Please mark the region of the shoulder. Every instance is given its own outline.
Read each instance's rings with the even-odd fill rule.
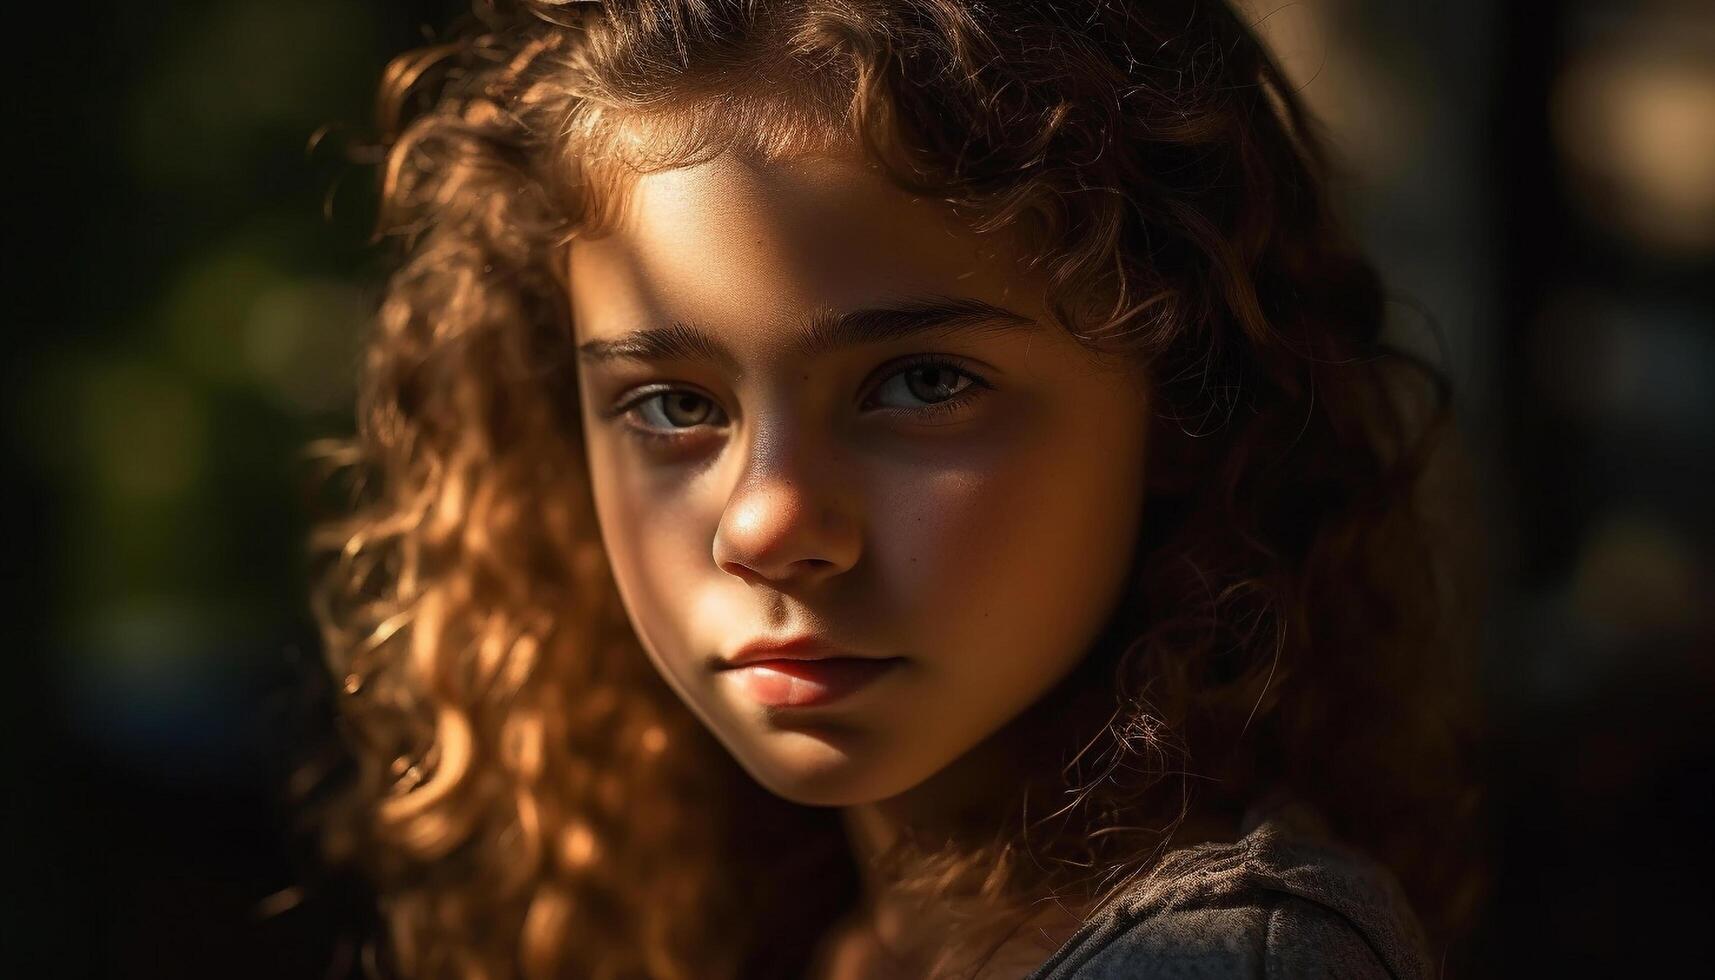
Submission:
[[[1362,928],[1335,910],[1306,899],[1277,894],[1231,906],[1207,905],[1176,908],[1133,920],[1107,940],[1090,949],[1087,958],[1066,961],[1063,971],[1044,975],[1059,980],[1204,980],[1295,980],[1326,977],[1347,980],[1416,980],[1422,973],[1395,973]]]
[[[1385,868],[1321,835],[1313,813],[1288,807],[1271,813],[1236,843],[1200,845],[1168,853],[1155,869],[1103,908],[1028,980],[1129,980],[1133,978],[1236,980],[1295,980],[1316,977],[1356,978],[1360,980],[1426,980],[1431,974],[1421,930],[1396,880]]]

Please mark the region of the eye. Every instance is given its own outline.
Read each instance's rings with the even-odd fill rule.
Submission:
[[[718,425],[724,421],[724,415],[711,399],[694,391],[677,388],[648,389],[606,413],[607,417],[627,417],[626,428],[629,433],[644,439],[672,442],[684,439],[701,427]]]
[[[943,357],[926,356],[898,365],[873,390],[864,407],[879,407],[893,414],[921,417],[931,417],[956,412],[993,387],[985,379]],[[660,386],[635,391],[633,397],[603,413],[605,418],[624,418],[625,433],[650,442],[665,444],[682,442],[727,422],[725,414],[711,398],[689,389]]]
[[[883,406],[914,414],[936,415],[954,411],[980,396],[982,392],[993,387],[984,379],[944,358],[930,356],[911,361],[890,375],[873,390],[872,399],[882,400]]]

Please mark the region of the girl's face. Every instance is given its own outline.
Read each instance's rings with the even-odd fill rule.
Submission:
[[[898,191],[855,151],[766,163],[724,155],[704,164],[634,178],[614,230],[573,241],[569,274],[588,460],[599,524],[622,600],[642,645],[668,683],[755,779],[778,795],[804,804],[847,806],[884,800],[921,784],[1028,708],[1076,665],[1115,607],[1131,557],[1144,489],[1146,398],[1139,369],[1102,364],[1054,325],[1043,304],[1043,280],[1027,274],[997,240],[976,236],[939,205]],[[808,637],[823,648],[803,654],[860,658],[733,668],[728,662],[748,644]]]

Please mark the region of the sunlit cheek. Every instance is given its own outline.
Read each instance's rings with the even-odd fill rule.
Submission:
[[[1128,553],[1129,528],[1115,516],[1138,504],[1115,499],[1131,491],[1107,472],[1114,465],[1085,451],[1068,452],[1064,441],[1020,444],[955,469],[918,475],[876,530],[882,536],[890,600],[913,624],[910,637],[947,658],[972,657],[994,665],[1010,663],[1029,673],[1021,659],[1043,660],[1045,669],[1072,655],[1097,621]]]
[[[697,549],[687,535],[685,526],[663,516],[630,524],[624,545],[630,556],[627,563],[632,589],[638,596],[641,604],[646,604],[658,629],[671,628],[676,635],[687,615],[685,608],[687,598],[709,565],[708,548]]]
[[[669,487],[664,488],[619,457],[609,456],[591,461],[603,541],[620,593],[639,638],[653,654],[674,658],[686,645],[684,599],[700,571],[699,554],[706,564],[709,549],[695,547],[696,511]]]
[[[899,486],[890,506],[879,509],[872,522],[873,554],[886,565],[882,578],[889,595],[888,607],[900,610],[914,626],[914,637],[934,637],[939,645],[1002,628],[1013,590],[1014,570],[1030,561],[1030,554],[1017,546],[1028,523],[1041,517],[1018,505],[1016,483],[1006,467],[970,467],[920,474]]]

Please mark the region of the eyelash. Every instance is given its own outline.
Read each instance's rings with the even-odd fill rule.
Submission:
[[[908,371],[929,367],[945,369],[970,380],[970,384],[957,394],[943,401],[930,403],[915,409],[894,409],[922,417],[931,417],[957,411],[993,387],[987,380],[952,361],[942,357],[926,355],[899,364],[881,379],[883,384]],[[649,443],[670,444],[679,442],[689,437],[689,433],[702,426],[685,427],[670,433],[626,423],[623,430],[628,434]],[[683,389],[664,387],[650,390],[603,413],[605,418],[612,419],[628,415],[650,400],[678,392]]]

